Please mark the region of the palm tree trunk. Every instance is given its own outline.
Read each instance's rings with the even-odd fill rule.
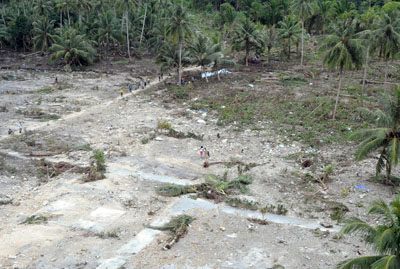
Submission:
[[[147,10],[148,0],[146,0],[145,10],[143,22],[141,34],[140,39],[140,48],[141,46],[142,40],[144,31],[145,23],[147,12]]]
[[[246,50],[245,63],[247,67],[248,65],[249,52],[247,48]]]
[[[220,81],[220,74],[218,69],[216,70],[218,81]]]
[[[60,13],[60,27],[62,27],[62,13],[63,13],[61,8]]]
[[[369,45],[367,48],[366,55],[366,59],[364,69],[363,79],[361,93],[361,98],[360,102],[362,108],[363,106],[363,97],[365,88],[366,80],[367,71],[368,67],[369,51]]]
[[[70,15],[68,7],[67,9],[68,23],[69,27],[70,25]]]
[[[178,75],[178,84],[181,84],[182,76],[182,64],[181,60],[183,59],[181,59],[182,53],[182,37],[179,37],[179,58]]]
[[[129,34],[129,14],[127,10],[126,13],[126,31],[127,47],[127,51],[129,59],[130,62],[131,60],[130,49]]]
[[[289,37],[288,44],[288,59],[290,59],[291,52],[290,39]]]
[[[387,185],[391,185],[391,165],[390,160],[386,160],[386,183]]]
[[[389,60],[387,56],[386,58],[385,69],[384,83],[385,85],[387,81],[388,71],[388,64]]]
[[[302,27],[301,42],[301,66],[303,65],[304,49],[304,20],[302,20]]]
[[[268,50],[267,54],[267,58],[269,58],[267,60],[269,64],[270,61],[270,54],[271,48],[269,47],[266,49]]]
[[[337,92],[336,100],[333,114],[333,118],[332,127],[334,126],[335,118],[337,110],[337,108],[339,100],[342,83],[342,80],[343,66],[340,66],[339,81],[339,86]]]
[[[209,82],[208,79],[206,71],[206,69],[203,65],[202,69],[205,76],[206,82],[208,83]]]

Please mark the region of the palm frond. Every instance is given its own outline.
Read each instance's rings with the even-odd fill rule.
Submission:
[[[336,265],[336,269],[357,269],[370,268],[371,265],[377,261],[383,258],[385,256],[363,256],[365,257],[354,258],[345,260]]]

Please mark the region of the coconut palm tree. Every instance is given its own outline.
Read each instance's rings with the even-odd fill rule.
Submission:
[[[369,55],[373,53],[375,51],[376,47],[376,40],[375,36],[373,32],[373,22],[378,18],[377,15],[373,9],[369,9],[368,11],[360,16],[360,27],[364,29],[364,30],[359,33],[359,37],[362,39],[365,44],[366,50],[365,49],[366,54],[365,56],[364,71],[362,83],[361,96],[361,107],[363,107],[363,98],[366,82],[367,68],[368,70]]]
[[[0,47],[1,49],[3,45],[9,38],[8,28],[2,23],[0,23]]]
[[[214,59],[212,69],[217,75],[217,79],[220,80],[220,70],[223,68],[227,67],[231,67],[235,65],[235,62],[231,60],[224,58],[223,50],[223,45],[222,41],[219,37],[215,36],[211,36],[211,40],[214,45],[214,50],[215,52],[219,52]]]
[[[255,24],[251,22],[248,18],[244,19],[237,27],[237,29],[235,29],[234,36],[232,40],[232,49],[238,51],[245,50],[245,63],[247,67],[248,65],[249,55],[251,51],[256,49],[262,46],[262,37],[260,32],[257,28]]]
[[[129,20],[130,10],[131,12],[134,8],[136,4],[136,0],[118,0],[116,1],[116,5],[124,14],[126,30],[126,34],[127,50],[129,60],[131,60],[130,47],[129,28]]]
[[[34,4],[34,8],[33,8],[35,12],[41,16],[43,16],[48,13],[51,8],[52,8],[51,3],[49,0],[37,0],[32,4]]]
[[[148,6],[148,0],[146,0],[145,6],[144,10],[145,9],[143,20],[142,28],[140,38],[140,45],[138,46],[141,46],[143,36],[145,24]]]
[[[380,47],[382,57],[385,59],[386,64],[385,68],[385,72],[384,83],[388,82],[387,81],[388,67],[388,63],[391,58],[392,61],[400,50],[400,21],[398,13],[392,13],[392,12],[388,14],[383,12],[380,18],[377,22],[376,26],[376,30],[374,30],[373,35],[375,36]]]
[[[329,20],[331,12],[331,2],[329,1],[316,1],[312,3],[313,7],[312,9],[313,11],[313,15],[315,18],[315,20],[319,22],[320,27],[320,31],[323,35],[324,33],[324,29],[325,25],[327,22],[327,20]]]
[[[162,72],[166,72],[172,69],[176,68],[177,72],[180,72],[182,67],[187,65],[190,63],[190,59],[188,51],[184,50],[185,49],[180,50],[178,45],[176,44],[165,43],[165,44],[160,50],[157,56],[156,57],[156,64],[160,65],[160,69]]]
[[[207,66],[214,62],[215,58],[222,58],[222,53],[219,44],[212,44],[208,38],[204,36],[199,36],[192,44],[189,48],[190,55],[191,59],[191,63],[201,67],[202,72],[205,74],[206,81],[208,82],[208,78],[206,75],[206,70]]]
[[[302,31],[301,34],[301,65],[303,65],[304,49],[304,23],[307,18],[312,14],[312,8],[311,4],[309,0],[295,0],[293,6],[292,5],[293,10],[298,16],[301,20]]]
[[[379,225],[373,226],[358,218],[354,217],[349,218],[346,225],[342,228],[341,233],[344,234],[349,234],[360,235],[363,240],[376,251],[378,255],[374,256],[367,256],[348,259],[341,262],[336,266],[336,269],[347,269],[366,268],[383,269],[387,268],[396,269],[400,268],[400,199],[400,195],[397,195],[393,201],[388,204],[381,199],[374,201],[369,209],[368,214],[377,217]]]
[[[178,70],[178,85],[181,81],[182,77],[182,61],[183,55],[182,57],[183,45],[184,39],[192,36],[194,30],[194,26],[191,21],[191,15],[184,9],[183,5],[176,4],[170,8],[169,13],[169,19],[167,23],[166,33],[172,38],[173,42],[178,44],[179,63]]]
[[[278,42],[278,35],[274,26],[270,26],[268,27],[264,27],[263,31],[262,32],[263,42],[264,44],[267,48],[268,62],[270,62],[270,58],[271,50],[274,46],[275,47]]]
[[[353,20],[343,20],[338,22],[338,24],[333,26],[331,34],[324,37],[320,49],[324,54],[323,64],[329,66],[327,67],[331,70],[339,67],[339,82],[333,114],[333,120],[332,124],[334,124],[342,84],[343,71],[346,70],[360,69],[363,62],[363,51],[362,40],[356,37]]]
[[[96,28],[95,38],[99,45],[103,45],[105,48],[105,52],[106,56],[108,55],[109,45],[119,43],[123,38],[122,34],[121,34],[118,21],[114,14],[111,10],[109,10],[100,16],[99,16],[95,23],[97,27]]]
[[[34,32],[33,43],[34,41],[34,49],[36,50],[40,50],[43,56],[44,51],[48,51],[49,46],[50,47],[54,40],[54,36],[53,31],[55,21],[47,18],[39,18],[37,21],[33,22]]]
[[[285,41],[288,49],[288,59],[290,59],[291,53],[291,43],[297,41],[301,32],[300,23],[295,20],[293,16],[288,16],[284,18],[284,20],[279,22],[280,29],[279,27],[278,32],[280,38]]]
[[[82,65],[91,64],[95,56],[96,50],[92,46],[86,39],[86,36],[78,34],[77,30],[70,28],[65,29],[61,30],[59,35],[54,35],[55,41],[50,48],[53,53],[51,57],[51,61],[62,59],[66,65]]]
[[[394,90],[394,98],[390,98],[389,93],[384,93],[381,103],[382,108],[375,111],[370,111],[366,109],[360,110],[368,116],[376,120],[377,127],[372,129],[362,130],[356,132],[351,135],[352,139],[362,140],[356,153],[356,160],[362,160],[368,157],[369,154],[378,150],[380,151],[380,156],[377,163],[376,170],[376,175],[379,175],[384,167],[386,171],[386,183],[391,184],[391,174],[392,168],[398,164],[400,157],[400,87]]]

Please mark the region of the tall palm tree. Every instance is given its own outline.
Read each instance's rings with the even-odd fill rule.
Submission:
[[[385,92],[381,101],[382,108],[375,111],[370,111],[367,109],[362,109],[362,111],[373,119],[376,119],[377,128],[362,130],[353,133],[351,137],[353,139],[362,140],[356,153],[356,160],[364,160],[369,154],[378,150],[380,151],[380,156],[377,163],[376,170],[377,177],[385,166],[386,173],[386,183],[391,184],[391,174],[392,168],[398,164],[400,157],[400,87],[394,90],[394,98],[390,98],[389,94]]]
[[[178,84],[180,84],[182,77],[182,58],[183,42],[185,38],[192,36],[194,28],[194,26],[191,21],[191,15],[184,9],[183,5],[176,4],[170,9],[169,18],[166,30],[168,36],[172,37],[173,42],[178,44],[179,55],[178,78]]]
[[[313,15],[317,17],[320,22],[321,32],[323,35],[324,33],[324,27],[327,21],[328,20],[329,20],[331,12],[331,3],[332,2],[324,0],[326,1],[317,1],[313,2],[313,10],[314,14]]]
[[[215,52],[218,52],[214,58],[212,66],[212,70],[217,73],[217,79],[220,80],[220,70],[223,68],[227,67],[231,67],[235,65],[235,62],[231,60],[224,58],[223,50],[224,51],[223,43],[220,36],[212,36],[211,39],[214,49]]]
[[[374,21],[377,17],[377,15],[373,9],[369,9],[369,10],[360,16],[360,27],[364,30],[359,33],[359,37],[364,41],[366,49],[365,51],[366,53],[365,58],[363,78],[362,82],[361,97],[361,107],[363,107],[363,97],[365,89],[367,72],[368,67],[369,55],[375,51],[376,47],[376,40],[375,36],[373,32],[373,23]]]
[[[160,71],[165,72],[176,68],[177,72],[180,72],[180,68],[182,68],[182,66],[185,66],[190,63],[189,52],[183,49],[181,51],[177,45],[178,44],[173,44],[165,43],[163,47],[160,50],[157,56],[156,57],[156,64],[160,65]]]
[[[301,34],[301,65],[303,65],[304,49],[304,23],[307,18],[312,14],[312,8],[311,4],[309,0],[295,0],[293,6],[292,5],[293,10],[298,16],[301,20],[302,31]]]
[[[245,50],[245,63],[247,67],[248,65],[249,55],[252,50],[256,50],[257,48],[262,46],[262,37],[260,32],[257,28],[255,24],[251,22],[247,17],[246,19],[242,21],[240,25],[237,26],[237,29],[235,29],[234,36],[232,42],[232,49],[238,51]]]
[[[91,64],[95,55],[96,51],[92,46],[86,39],[86,36],[78,34],[77,30],[70,28],[66,28],[63,30],[61,30],[59,35],[55,35],[55,41],[50,48],[53,53],[51,57],[51,61],[62,59],[66,65],[80,65]]]
[[[397,13],[390,13],[388,14],[383,12],[381,16],[376,25],[376,29],[373,33],[376,38],[381,50],[382,57],[385,59],[386,64],[385,68],[385,72],[384,83],[388,82],[387,81],[388,67],[388,63],[391,58],[392,61],[400,50],[400,20]]]
[[[368,214],[376,217],[379,224],[374,227],[361,219],[354,217],[349,218],[346,225],[342,228],[341,233],[344,234],[349,234],[360,235],[363,240],[376,251],[378,255],[374,256],[367,256],[348,259],[341,262],[336,266],[336,269],[347,269],[366,268],[383,269],[388,268],[395,269],[400,268],[400,195],[397,195],[394,200],[388,204],[383,200],[381,199],[374,201],[369,209]]]
[[[105,55],[108,56],[109,45],[119,43],[123,38],[123,37],[120,31],[118,21],[111,10],[109,10],[97,18],[96,22],[97,30],[95,34],[96,41],[98,42],[99,46],[102,45],[105,47]]]
[[[296,21],[293,16],[288,16],[284,18],[284,20],[279,22],[280,29],[279,27],[278,32],[278,33],[281,39],[285,41],[287,45],[288,49],[288,59],[290,59],[291,53],[291,43],[296,41],[298,38],[301,32],[301,28],[300,27],[299,22]]]
[[[126,30],[126,34],[127,50],[129,60],[131,60],[130,47],[129,28],[129,19],[130,11],[133,10],[136,4],[136,0],[117,0],[116,2],[116,6],[124,13]]]
[[[334,123],[338,104],[342,85],[342,81],[343,71],[346,70],[360,69],[363,61],[363,50],[362,41],[356,37],[354,23],[350,20],[341,20],[332,29],[332,33],[324,37],[322,46],[320,48],[321,51],[325,53],[323,61],[324,65],[327,65],[330,70],[337,68],[339,68],[339,82],[333,114],[333,125]]]
[[[54,36],[53,31],[55,21],[47,18],[39,18],[37,21],[33,22],[34,32],[33,43],[34,41],[34,49],[36,50],[40,50],[42,54],[42,56],[45,51],[47,51],[49,47],[50,47],[54,40]]]
[[[34,5],[34,11],[41,16],[43,16],[48,13],[51,8],[52,8],[51,4],[49,0],[37,0],[33,3]]]
[[[212,63],[213,63],[216,58],[222,57],[222,52],[221,52],[219,44],[212,44],[208,38],[204,36],[199,36],[192,44],[189,48],[190,55],[192,64],[194,64],[201,67],[202,72],[205,74],[206,81],[208,82],[208,78],[206,75],[206,67]]]
[[[144,8],[145,10],[143,20],[142,28],[140,38],[140,47],[141,45],[143,36],[145,24],[148,6],[148,0],[146,0],[145,8]]]
[[[263,42],[264,44],[267,48],[268,62],[270,62],[270,58],[271,50],[274,46],[275,47],[278,42],[278,35],[274,26],[270,26],[268,27],[264,27],[263,32],[262,30]]]

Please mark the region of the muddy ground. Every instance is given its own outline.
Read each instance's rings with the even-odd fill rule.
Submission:
[[[301,140],[289,139],[276,130],[277,123],[267,119],[257,121],[255,125],[219,124],[217,113],[209,110],[197,110],[191,107],[202,95],[180,102],[170,97],[167,89],[175,80],[167,76],[161,83],[154,75],[156,68],[151,59],[138,60],[130,64],[115,60],[90,69],[68,73],[58,69],[37,64],[31,55],[10,63],[12,56],[2,57],[0,76],[0,119],[0,268],[333,268],[336,263],[346,258],[369,254],[370,250],[361,242],[348,236],[337,237],[343,217],[352,215],[364,218],[370,202],[378,198],[390,201],[397,189],[368,181],[375,173],[375,158],[358,163],[354,161],[355,144],[344,140],[312,147]],[[182,185],[203,183],[208,174],[221,176],[227,171],[229,179],[235,179],[243,169],[254,179],[248,194],[231,194],[258,204],[258,208],[282,205],[287,211],[286,215],[262,213],[258,210],[238,209],[224,203],[193,196],[165,197],[156,193],[156,188],[166,183],[173,183]],[[278,91],[282,88],[265,81],[274,77],[272,66],[257,67],[259,77],[251,81],[256,87],[247,86],[248,82],[238,79],[255,74],[248,70],[234,69],[219,82],[214,78],[208,83],[198,81],[199,88],[231,85],[246,91]],[[182,212],[196,217],[186,235],[169,250],[162,250],[169,238],[169,233],[147,228],[148,224],[162,224]],[[105,152],[107,169],[104,180],[85,182],[93,148]],[[333,72],[327,81],[321,79],[290,90],[301,97],[336,82]],[[170,137],[156,126],[161,119],[167,120],[176,131],[195,134],[203,139]],[[152,78],[151,86],[127,95],[127,85],[147,76]],[[210,162],[226,162],[204,168],[199,153],[200,146],[206,146],[211,152]],[[315,180],[324,174],[327,164],[335,167],[327,182],[327,189]],[[60,173],[53,174],[42,162],[56,164],[62,162]],[[249,218],[267,220],[267,225],[259,224]],[[301,163],[310,159],[313,165],[305,168]],[[19,121],[23,122],[22,134],[17,133]],[[126,89],[124,99],[119,96],[120,88]],[[9,128],[13,129],[14,135],[7,134]],[[327,86],[327,91],[334,93],[333,89]],[[238,169],[237,161],[243,163]]]

